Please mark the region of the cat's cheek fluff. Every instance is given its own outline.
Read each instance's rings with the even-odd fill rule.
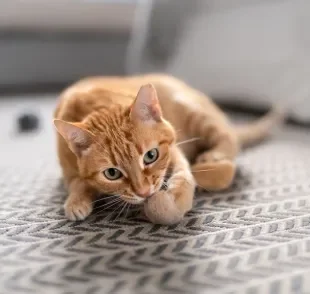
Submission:
[[[151,222],[155,224],[168,225],[179,223],[182,219],[184,215],[177,207],[175,203],[174,196],[170,194],[165,191],[159,191],[149,198],[147,200],[144,204],[144,212],[147,217]]]

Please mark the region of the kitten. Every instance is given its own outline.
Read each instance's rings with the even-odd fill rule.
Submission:
[[[192,207],[195,185],[214,191],[226,189],[232,182],[236,168],[234,160],[241,147],[255,142],[266,137],[271,126],[280,119],[279,112],[274,112],[249,126],[238,128],[234,127],[222,111],[202,93],[174,77],[162,75],[147,75],[128,77],[96,77],[83,80],[76,83],[63,92],[56,110],[54,123],[58,133],[58,156],[69,195],[65,203],[65,214],[69,220],[84,220],[92,211],[94,201],[99,194],[116,195],[125,202],[144,205],[144,213],[151,222],[162,224],[173,224],[179,222]],[[164,180],[168,174],[170,178],[166,184]]]

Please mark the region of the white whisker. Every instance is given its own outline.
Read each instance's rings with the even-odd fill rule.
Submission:
[[[129,211],[130,207],[130,206],[129,202],[128,204],[125,215],[125,219],[127,219],[127,215]]]
[[[124,203],[120,203],[120,205],[119,205],[109,214],[103,219],[106,220],[107,220],[107,218],[112,216],[115,212],[116,210],[120,208],[123,204]],[[122,200],[121,202],[123,202]]]
[[[121,199],[117,198],[116,199],[112,199],[112,200],[101,205],[96,207],[97,208],[105,207],[106,206],[115,202],[117,202]]]
[[[102,211],[122,201],[122,200],[118,198],[119,199],[116,199],[105,204],[98,207],[96,207],[98,208],[96,209],[101,208],[100,211]],[[103,208],[105,209],[102,209]]]
[[[195,138],[193,138],[179,142],[176,144],[177,146],[180,145],[192,142],[193,142],[201,139],[198,137]]]
[[[127,205],[129,203],[124,202],[123,206],[118,214],[116,218],[117,219],[121,216],[122,212]]]
[[[114,206],[120,203],[121,201],[117,202],[115,202],[111,205],[105,208],[100,210],[101,211],[97,211],[94,215],[100,214],[101,213],[105,211],[109,208]]]
[[[202,172],[215,170],[215,168],[211,169],[199,170],[191,170],[192,174],[194,172]]]
[[[104,198],[101,198],[97,199],[92,202],[93,204],[99,201],[102,201],[103,199]]]
[[[98,199],[97,199],[91,203],[95,203],[99,201],[104,201],[104,200],[116,197],[120,196],[118,195],[108,195],[110,196],[105,196],[101,197]]]

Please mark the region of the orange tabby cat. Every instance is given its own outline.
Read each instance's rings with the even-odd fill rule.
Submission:
[[[146,75],[129,77],[96,77],[82,80],[65,90],[56,109],[54,123],[58,132],[58,155],[69,194],[65,204],[65,213],[69,220],[82,220],[92,212],[94,199],[100,194],[118,195],[123,201],[134,204],[143,204],[145,214],[152,223],[171,224],[179,222],[187,211],[191,209],[196,184],[208,190],[221,190],[230,186],[235,174],[235,166],[234,159],[243,145],[252,143],[266,136],[270,127],[280,118],[276,113],[272,113],[249,126],[235,128],[220,109],[202,93],[173,77],[162,75]],[[165,185],[164,180],[167,175],[171,176]],[[193,141],[186,144],[180,144],[187,140]],[[163,183],[167,189],[162,189]]]

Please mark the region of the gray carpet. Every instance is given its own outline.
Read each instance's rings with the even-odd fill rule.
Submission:
[[[274,139],[243,153],[238,160],[239,171],[233,187],[224,193],[197,195],[194,208],[179,225],[171,227],[153,225],[135,218],[132,212],[117,218],[118,213],[110,209],[103,212],[99,210],[86,221],[71,223],[64,218],[62,206],[65,194],[60,185],[60,174],[55,155],[54,134],[49,120],[55,101],[47,97],[42,100],[28,98],[16,100],[0,100],[1,141],[0,164],[1,177],[0,182],[0,293],[50,293],[54,294],[85,293],[92,294],[115,293],[233,293],[310,293],[310,139],[309,132],[290,127],[279,131]],[[15,117],[21,111],[29,108],[38,111],[42,120],[41,131],[35,134],[20,135],[15,132]]]

